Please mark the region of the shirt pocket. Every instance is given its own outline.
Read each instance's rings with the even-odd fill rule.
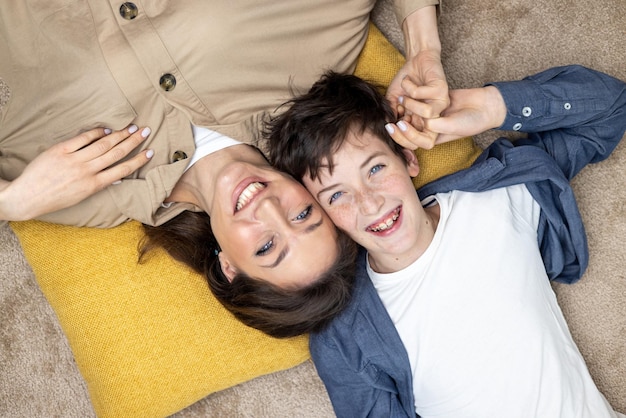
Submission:
[[[11,177],[20,172],[28,161],[55,143],[68,139],[83,131],[97,127],[123,128],[136,117],[136,113],[113,77],[101,52],[91,11],[87,3],[83,1],[52,1],[48,2],[31,0],[26,3],[16,3],[7,16],[2,16],[2,24],[9,25],[5,29],[14,34],[2,49],[4,63],[0,63],[1,74],[11,92],[11,96],[2,112],[0,123],[0,149],[2,153],[4,175]]]

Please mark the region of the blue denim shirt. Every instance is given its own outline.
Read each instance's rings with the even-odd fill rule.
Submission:
[[[476,192],[523,183],[541,207],[538,235],[538,242],[549,279],[572,284],[581,277],[588,264],[588,251],[585,231],[569,181],[587,164],[607,158],[624,135],[626,128],[626,83],[604,74],[577,65],[550,69],[520,81],[491,83],[499,89],[507,106],[507,117],[500,129],[527,132],[528,138],[512,143],[502,137],[483,152],[472,167],[432,182],[418,190],[420,198],[453,190]],[[365,250],[359,252],[355,287],[351,303],[325,330],[310,336],[310,351],[319,374],[325,384],[337,417],[416,417],[410,367],[407,354],[395,328],[366,273]]]

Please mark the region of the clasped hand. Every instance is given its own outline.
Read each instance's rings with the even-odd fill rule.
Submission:
[[[429,149],[438,144],[473,135],[501,126],[506,116],[506,108],[502,97],[496,87],[490,86],[480,88],[456,90],[449,90],[441,64],[438,56],[421,56],[408,61],[392,82],[387,92],[387,98],[395,109],[398,116],[398,122],[386,124],[387,131],[396,142],[406,148],[414,150],[418,148]]]
[[[139,129],[134,124],[126,129],[114,132],[108,129],[99,128],[88,131],[68,140],[55,144],[38,156],[28,165],[20,176],[11,182],[0,180],[0,220],[27,220],[74,205],[95,193],[131,174],[149,161],[153,154],[153,150],[145,150],[126,160],[121,161],[143,142],[150,133],[149,128]]]

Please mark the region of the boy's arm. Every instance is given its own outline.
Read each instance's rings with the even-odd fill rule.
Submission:
[[[445,142],[462,137],[474,135],[495,128],[529,133],[529,139],[516,141],[516,145],[532,145],[543,148],[555,161],[569,180],[588,163],[600,161],[608,156],[623,137],[626,126],[626,83],[607,75],[578,65],[553,68],[519,81],[491,83],[483,88],[450,91],[451,105],[444,113],[443,117],[426,121],[426,128],[439,133],[438,142]]]
[[[570,283],[580,278],[588,263],[588,250],[584,227],[569,180],[588,163],[600,161],[608,156],[623,137],[626,126],[626,86],[623,82],[604,74],[578,66],[570,66],[551,69],[521,81],[496,83],[505,111],[500,117],[504,121],[499,128],[529,132],[528,138],[515,141],[515,146],[506,140],[498,140],[488,148],[471,168],[433,182],[421,188],[418,193],[423,197],[456,189],[475,192],[524,183],[542,209],[537,235],[539,247],[550,279]],[[452,100],[455,111],[431,122],[446,130],[447,134],[457,134],[463,129],[478,129],[488,118],[484,118],[483,93],[494,86],[481,89],[470,89]],[[491,121],[486,126],[496,127]],[[478,123],[466,123],[469,119]]]
[[[517,131],[530,133],[527,139],[517,141],[515,145],[532,145],[544,149],[556,162],[567,178],[572,179],[586,164],[598,162],[608,157],[624,135],[626,128],[626,83],[603,73],[579,66],[567,66],[550,69],[520,81],[493,83],[502,96],[507,108],[506,117],[500,129]]]
[[[322,380],[327,390],[335,412],[338,418],[349,417],[364,417],[379,418],[383,417],[396,418],[409,418],[399,400],[397,394],[375,387],[364,380],[361,375],[347,365],[339,351],[322,341],[322,337],[311,335],[310,347],[311,355],[318,373]]]

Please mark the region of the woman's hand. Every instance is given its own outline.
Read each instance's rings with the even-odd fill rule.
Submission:
[[[438,50],[421,50],[417,55],[409,58],[402,68],[391,82],[387,92],[387,98],[400,115],[414,114],[424,118],[431,118],[438,117],[445,108],[449,105],[448,86]]]
[[[12,181],[0,180],[0,219],[17,221],[30,219],[74,205],[95,193],[131,174],[149,161],[153,154],[153,150],[144,150],[126,161],[120,162],[144,141],[150,133],[149,127],[140,131],[134,124],[127,129],[111,133],[109,129],[98,128],[83,133],[73,138],[54,145],[35,158],[18,178]]]
[[[429,6],[416,10],[408,16],[403,23],[403,30],[407,55],[407,61],[391,82],[387,92],[387,98],[397,113],[398,117],[414,127],[401,132],[404,134],[393,138],[402,146],[413,149],[418,148],[432,148],[437,142],[437,134],[425,129],[424,119],[439,117],[442,111],[449,106],[448,86],[441,61],[441,46],[438,33],[436,11],[435,6]]]
[[[396,108],[401,119],[396,125],[401,130],[392,135],[393,139],[405,148],[413,149],[422,148],[429,149],[441,142],[436,132],[430,131],[425,123],[426,120],[439,117],[441,113],[449,106],[448,86],[442,68],[440,72],[433,68],[432,75],[428,78],[428,70],[424,69],[424,79],[429,85],[418,84],[409,76],[403,78],[400,82],[400,87],[403,94],[398,96]],[[432,62],[433,67],[441,66],[441,63],[437,64]],[[389,97],[392,86],[386,95]],[[430,55],[425,51],[422,56]],[[434,56],[431,60],[437,60]]]

